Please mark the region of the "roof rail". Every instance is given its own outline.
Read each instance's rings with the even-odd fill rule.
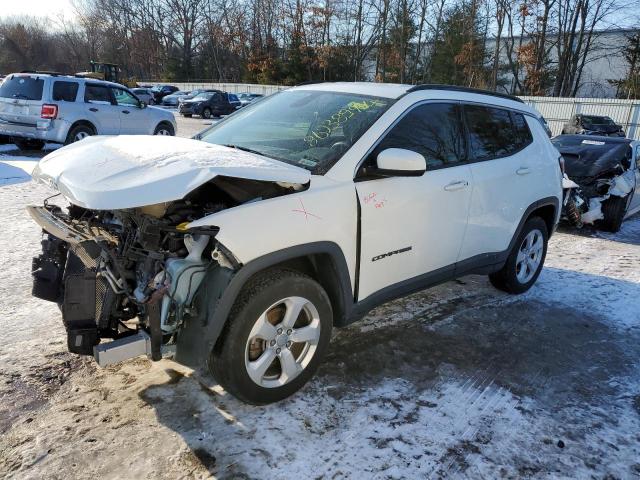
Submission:
[[[54,76],[65,76],[68,74],[60,73],[62,72],[49,71],[42,71],[28,70],[24,70],[18,73],[25,74],[44,74]]]
[[[492,91],[467,87],[439,84],[420,84],[422,85],[417,85],[407,90],[407,93],[424,90],[438,90],[455,91],[480,94],[492,96],[515,101],[522,103],[526,103],[518,97],[511,95]]]

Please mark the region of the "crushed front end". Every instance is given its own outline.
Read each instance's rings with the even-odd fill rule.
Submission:
[[[163,350],[170,350],[183,323],[189,316],[194,315],[194,297],[207,272],[223,263],[233,265],[233,257],[215,242],[216,227],[186,229],[189,222],[225,208],[222,204],[194,204],[188,201],[175,201],[146,207],[110,211],[85,209],[72,204],[66,209],[49,204],[27,208],[30,214],[43,229],[42,253],[33,260],[33,296],[59,304],[68,337],[68,348],[72,353],[95,355],[101,366],[146,352],[153,359],[160,359]],[[105,338],[113,341],[99,345]]]

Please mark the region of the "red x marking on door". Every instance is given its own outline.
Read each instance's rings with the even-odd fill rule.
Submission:
[[[321,219],[322,218],[318,216],[311,213],[307,211],[301,199],[299,199],[300,205],[301,205],[301,209],[294,209],[291,211],[301,213],[305,214],[305,218],[307,221],[309,216],[319,219],[320,221]]]

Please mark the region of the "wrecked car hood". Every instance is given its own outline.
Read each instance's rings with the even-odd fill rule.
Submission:
[[[165,136],[109,136],[105,137],[90,137],[50,153],[39,162],[32,174],[33,178],[58,190],[73,203],[86,208],[101,210],[133,208],[181,199],[196,188],[217,176],[224,176],[256,180],[303,184],[310,180],[311,174],[305,169],[259,155],[231,148],[195,140]]]
[[[575,146],[564,146],[558,148],[565,161],[565,170],[568,176],[579,183],[586,180],[590,180],[602,174],[612,170],[618,165],[621,165],[625,158],[629,149],[629,145],[627,143],[599,145],[595,141],[594,144],[586,144]]]

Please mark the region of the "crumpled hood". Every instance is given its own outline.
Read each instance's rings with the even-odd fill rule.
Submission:
[[[112,210],[138,207],[181,199],[196,188],[217,176],[225,176],[257,180],[304,184],[310,180],[310,172],[302,168],[248,152],[195,140],[166,136],[97,136],[88,138],[57,150],[44,157],[38,164],[32,174],[33,178],[57,189],[71,202],[82,207],[99,210]]]

